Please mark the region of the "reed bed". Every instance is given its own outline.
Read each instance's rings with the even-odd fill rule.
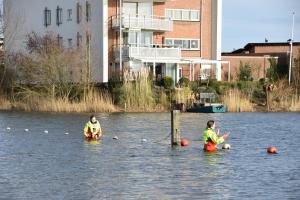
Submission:
[[[230,112],[251,112],[255,111],[254,106],[251,102],[249,96],[242,93],[240,90],[236,89],[231,89],[227,91],[223,97],[224,104],[227,106],[227,111]]]

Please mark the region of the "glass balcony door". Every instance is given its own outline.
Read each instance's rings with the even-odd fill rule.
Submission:
[[[148,17],[152,16],[153,10],[153,3],[151,2],[145,2],[141,3],[133,2],[124,2],[123,5],[123,13],[127,16],[135,17],[136,16],[142,17],[144,16],[148,16]]]
[[[123,32],[123,40],[125,45],[132,46],[148,47],[152,45],[153,43],[153,32],[149,31],[130,31],[126,32]]]

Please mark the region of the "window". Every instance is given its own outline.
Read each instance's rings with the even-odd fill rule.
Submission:
[[[164,45],[169,47],[173,47],[180,48],[184,50],[200,50],[199,45],[200,47],[200,40],[198,39],[178,39],[166,38],[164,41]]]
[[[67,21],[72,21],[72,9],[68,9],[67,11],[67,15],[68,17]]]
[[[182,48],[183,44],[182,46],[183,41],[181,40],[174,40],[174,47],[178,48]]]
[[[182,68],[180,68],[179,67],[178,72],[179,79],[182,78]]]
[[[191,20],[190,19],[190,11],[188,10],[182,10],[182,18],[180,19],[187,21]]]
[[[46,7],[44,11],[44,25],[47,27],[51,25],[51,10],[50,10]]]
[[[177,9],[173,11],[173,16],[171,17],[175,20],[181,20],[182,18],[182,10],[177,10]]]
[[[91,21],[91,5],[87,0],[86,2],[86,20],[87,22]]]
[[[81,22],[82,18],[82,7],[78,2],[77,5],[77,23],[79,24]]]
[[[182,48],[185,49],[190,49],[190,40],[183,40],[182,43]]]
[[[58,34],[57,37],[57,41],[59,46],[63,46],[63,37]]]
[[[78,31],[77,33],[77,47],[81,47],[82,41],[82,36]]]
[[[166,16],[167,18],[171,18],[172,20],[173,16],[173,10],[167,9],[166,10]]]
[[[191,40],[191,49],[199,49],[199,40]]]
[[[56,12],[56,23],[58,27],[60,24],[62,24],[62,8],[61,8],[58,6],[57,5]]]
[[[68,47],[71,48],[72,48],[73,43],[72,45],[72,39],[70,37],[68,40]]]
[[[173,47],[173,40],[171,39],[165,39],[165,46],[169,47]]]
[[[172,19],[172,20],[187,21],[200,21],[200,11],[198,10],[180,9],[166,9],[165,12],[165,16]]]
[[[200,12],[196,10],[191,10],[190,13],[190,17],[191,21],[200,21]]]
[[[87,49],[89,50],[90,49],[91,41],[91,34],[87,32],[86,35],[86,41]]]

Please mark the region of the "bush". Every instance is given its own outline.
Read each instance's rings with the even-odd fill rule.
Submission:
[[[251,75],[252,71],[250,66],[246,64],[247,65],[243,65],[241,62],[240,65],[239,79],[243,81],[251,80]]]
[[[179,83],[181,87],[188,87],[190,82],[191,81],[187,78],[185,77],[181,77],[183,78],[180,78]]]
[[[171,89],[173,87],[174,83],[173,79],[171,78],[173,77],[169,77],[167,76],[163,78],[161,82],[161,85],[166,89]]]

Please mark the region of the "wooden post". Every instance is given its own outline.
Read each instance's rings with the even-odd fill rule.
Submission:
[[[178,110],[172,110],[171,113],[171,145],[174,146],[180,145],[181,139],[180,139],[179,122],[179,117],[180,111]]]

